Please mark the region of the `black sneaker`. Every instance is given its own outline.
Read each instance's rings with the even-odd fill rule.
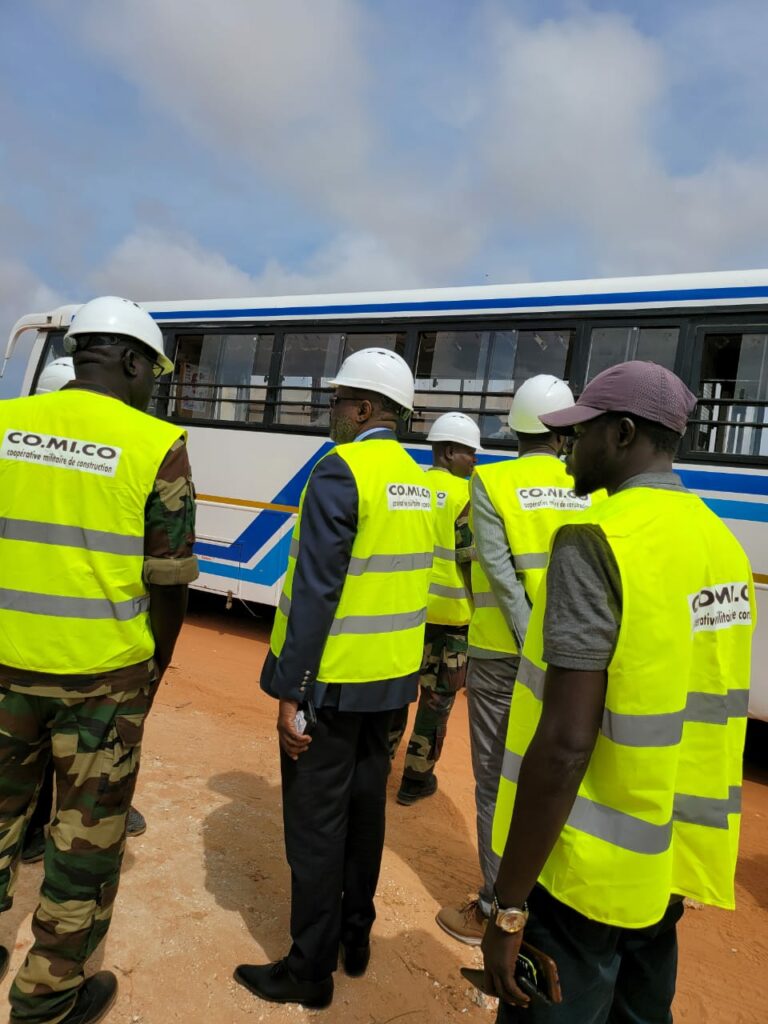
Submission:
[[[254,994],[265,1000],[280,1003],[297,1003],[307,1008],[320,1009],[327,1007],[332,1002],[334,986],[332,976],[317,982],[299,979],[292,973],[284,959],[264,965],[250,965],[244,964],[237,967],[234,973],[234,979]]]
[[[44,830],[42,828],[29,831],[25,834],[20,860],[24,863],[29,864],[37,862],[43,859],[45,850],[46,838]]]
[[[111,971],[100,971],[87,979],[78,991],[77,998],[74,1006],[59,1024],[93,1024],[103,1018],[112,1006],[116,999],[118,984],[116,976]]]
[[[397,803],[406,806],[411,805],[419,800],[426,798],[434,794],[438,787],[437,777],[433,773],[424,780],[415,780],[404,777],[396,796]]]
[[[0,981],[2,981],[8,971],[10,960],[10,951],[5,947],[0,945]]]
[[[136,837],[146,833],[147,824],[145,818],[132,805],[129,810],[127,818],[126,835],[129,837]]]

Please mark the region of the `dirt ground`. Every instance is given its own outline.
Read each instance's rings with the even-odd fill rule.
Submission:
[[[277,958],[288,949],[288,870],[284,860],[274,703],[258,691],[258,673],[266,648],[270,620],[197,596],[146,730],[142,766],[135,803],[149,820],[146,835],[129,841],[120,893],[108,939],[89,965],[89,973],[103,967],[115,971],[121,981],[118,1002],[105,1020],[109,1024],[296,1022],[311,1011],[262,1003],[231,980],[235,964]],[[371,966],[366,977],[354,981],[337,972],[335,1001],[324,1019],[343,1024],[389,1024],[407,1022],[495,1021],[495,1014],[473,1002],[469,985],[459,976],[459,966],[479,964],[479,953],[444,936],[433,917],[443,902],[460,900],[478,884],[471,771],[464,695],[459,696],[438,774],[439,792],[423,804],[406,809],[394,803],[402,751],[390,783],[387,838],[379,887]],[[768,1018],[765,982],[768,960],[768,775],[764,763],[747,769],[737,908],[734,914],[704,908],[688,910],[680,927],[681,961],[674,1020],[696,1024],[763,1024]],[[4,917],[1,941],[13,947],[12,971],[20,964],[30,943],[30,919],[42,867],[23,867],[13,910]]]

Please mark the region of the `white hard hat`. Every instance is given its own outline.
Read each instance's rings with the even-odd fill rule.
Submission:
[[[476,450],[481,450],[479,426],[473,419],[461,412],[451,412],[439,416],[432,425],[426,439],[431,443],[443,441],[458,443]]]
[[[386,396],[408,411],[412,411],[414,402],[414,381],[412,372],[403,358],[391,350],[380,348],[366,348],[352,354],[345,359],[336,377],[329,382],[332,387],[358,388]]]
[[[150,315],[143,308],[133,301],[114,296],[103,296],[85,303],[74,316],[64,340],[65,348],[76,349],[75,339],[81,335],[94,334],[108,334],[125,335],[138,341],[153,351],[157,357],[157,362],[162,368],[163,373],[173,372],[174,365],[164,352],[162,332]]]
[[[57,391],[74,379],[75,375],[72,356],[56,358],[44,368],[39,377],[35,391],[36,394],[43,394]]]
[[[536,434],[550,433],[549,429],[538,419],[541,415],[563,409],[574,404],[574,397],[572,391],[565,382],[554,376],[547,374],[540,374],[527,379],[517,390],[513,399],[508,418],[509,427],[521,433]]]

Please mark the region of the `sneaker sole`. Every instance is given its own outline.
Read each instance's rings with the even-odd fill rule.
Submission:
[[[428,792],[416,794],[405,793],[405,795],[399,791],[396,796],[396,802],[403,806],[409,806],[421,800],[426,799],[434,795],[437,791],[437,785],[436,787]]]
[[[127,838],[135,838],[140,836],[146,833],[148,827],[144,826],[143,828],[139,829],[131,830],[127,830],[126,833]]]
[[[465,934],[460,934],[448,927],[436,916],[435,920],[439,927],[447,934],[461,943],[473,946],[480,946],[482,942],[482,936],[472,937]]]

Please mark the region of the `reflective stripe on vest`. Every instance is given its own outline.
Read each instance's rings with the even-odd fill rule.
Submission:
[[[560,459],[549,455],[531,455],[512,460],[476,467],[475,472],[504,526],[517,575],[524,587],[528,598],[532,602],[547,566],[551,536],[559,526],[579,518],[592,504],[591,498],[579,499],[572,492],[573,481]],[[473,649],[506,656],[519,653],[518,645],[493,594],[490,583],[480,563],[473,560],[471,570],[474,607],[469,632],[470,655]]]
[[[553,896],[595,921],[637,929],[659,921],[673,892],[719,906],[732,907],[741,796],[741,761],[746,720],[754,598],[750,567],[740,546],[728,529],[696,496],[683,492],[631,487],[599,505],[589,517],[603,529],[619,567],[623,591],[621,627],[615,653],[609,667],[604,713],[597,741],[571,813],[539,879]],[[544,697],[543,624],[547,596],[545,581],[535,603],[514,690],[493,831],[494,850],[501,854],[509,830],[521,761],[536,730]],[[706,616],[700,608],[718,607],[718,615]]]
[[[426,472],[425,477],[435,496],[435,538],[434,561],[427,608],[427,621],[433,624],[457,626],[465,626],[470,622],[472,608],[470,595],[467,590],[461,570],[456,560],[455,540],[457,520],[469,502],[469,481],[458,477],[445,470],[434,467]]]
[[[421,664],[428,589],[434,548],[433,497],[420,468],[395,440],[370,438],[365,441],[337,446],[328,453],[344,459],[355,480],[358,499],[358,532],[354,542],[346,578],[317,673],[318,681],[330,683],[355,683],[402,677],[418,670]],[[302,494],[298,519],[294,530],[284,588],[277,609],[270,642],[272,651],[278,658],[285,642],[296,561],[301,549],[301,511],[304,499]]]
[[[0,663],[25,670],[62,675],[99,674],[147,660],[153,655],[155,646],[148,619],[149,598],[143,580],[145,508],[161,462],[184,431],[131,408],[115,398],[80,389],[0,402]]]

